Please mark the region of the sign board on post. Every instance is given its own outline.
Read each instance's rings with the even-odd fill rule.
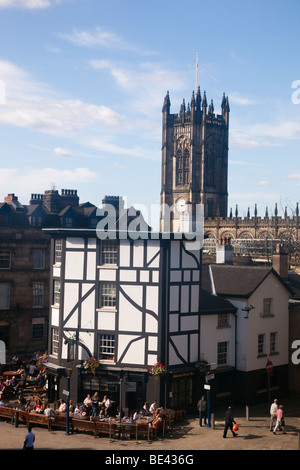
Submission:
[[[267,373],[271,373],[273,369],[273,364],[269,359],[266,364],[266,371]]]
[[[211,386],[209,385],[204,384],[204,389],[209,390],[210,390]]]

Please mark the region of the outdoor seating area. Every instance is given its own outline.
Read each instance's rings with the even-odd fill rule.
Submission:
[[[70,433],[87,432],[92,434],[94,438],[101,437],[107,437],[110,439],[137,439],[135,440],[145,439],[150,442],[159,435],[164,436],[173,420],[169,418],[174,414],[172,410],[164,410],[164,417],[159,422],[158,426],[155,426],[153,417],[142,417],[134,423],[125,418],[120,419],[108,417],[107,418],[79,417],[69,415],[68,418],[66,413],[60,414],[54,413],[48,416],[44,414],[21,410],[10,405],[11,406],[0,406],[0,419],[6,420],[16,427],[23,425],[27,427],[32,426],[44,426],[49,431],[56,429],[61,429]]]
[[[45,427],[48,431],[57,430],[62,430],[70,434],[83,432],[91,434],[94,438],[101,437],[106,437],[112,440],[118,439],[145,440],[149,442],[161,436],[163,437],[174,424],[185,417],[185,410],[176,411],[159,407],[156,401],[150,406],[146,402],[141,410],[130,410],[127,416],[121,415],[115,403],[106,396],[101,400],[97,391],[92,395],[88,394],[83,402],[74,406],[70,400],[69,405],[69,410],[67,414],[67,404],[63,398],[55,403],[48,403],[45,382],[45,370],[41,356],[37,355],[35,359],[25,363],[17,358],[0,371],[0,420],[5,420],[16,427],[23,425],[27,427],[38,426]]]

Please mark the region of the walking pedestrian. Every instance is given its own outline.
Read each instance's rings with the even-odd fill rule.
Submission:
[[[32,450],[34,449],[35,435],[32,431],[31,427],[28,427],[28,432],[25,436],[24,444],[23,449],[26,450]]]
[[[199,400],[197,404],[197,408],[199,412],[199,426],[202,426],[202,420],[204,420],[204,425],[208,424],[207,423],[206,421],[207,417],[207,403],[205,399],[204,394],[200,400]]]
[[[286,434],[285,429],[285,425],[283,411],[283,405],[279,405],[279,407],[276,413],[276,418],[277,418],[275,427],[273,431],[273,432],[276,436],[276,432],[279,427],[280,426],[282,430],[283,434]]]
[[[273,400],[275,401],[271,404],[270,411],[270,431],[272,432],[275,427],[277,418],[276,417],[276,413],[278,409],[278,400],[276,399]]]
[[[231,406],[229,406],[225,414],[225,425],[223,434],[223,438],[226,438],[228,429],[230,429],[233,435],[233,437],[236,437],[237,434],[233,431],[233,424],[236,423],[232,412]]]

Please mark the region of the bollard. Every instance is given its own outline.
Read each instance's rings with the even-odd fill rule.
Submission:
[[[249,406],[246,406],[246,420],[249,421]]]
[[[215,420],[214,413],[212,413],[211,416],[211,425],[212,429],[215,429]]]
[[[14,419],[15,417],[15,425],[16,429],[18,427],[19,419],[19,414],[17,410],[16,409],[15,415]]]

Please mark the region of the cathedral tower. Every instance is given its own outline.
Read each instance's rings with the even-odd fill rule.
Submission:
[[[161,195],[161,222],[160,231],[182,231],[182,219],[187,211],[195,218],[196,204],[204,204],[204,218],[218,216],[227,217],[227,205],[228,193],[227,189],[228,169],[229,101],[227,96],[223,95],[221,107],[221,115],[215,115],[213,102],[208,106],[205,92],[202,100],[199,87],[196,94],[192,94],[191,102],[186,106],[184,99],[178,114],[171,114],[169,93],[165,96],[162,113],[162,172]],[[171,214],[167,214],[166,207],[173,208]]]

